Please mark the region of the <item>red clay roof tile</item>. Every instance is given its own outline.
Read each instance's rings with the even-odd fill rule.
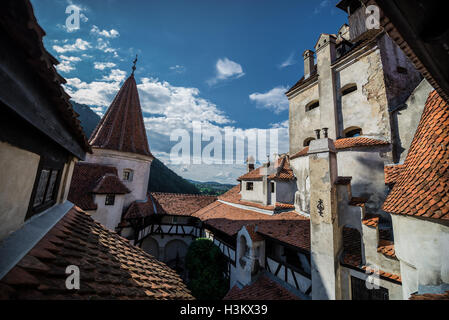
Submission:
[[[295,179],[295,177],[291,168],[289,158],[286,156],[282,156],[277,159],[275,164],[273,168],[266,168],[262,166],[245,174],[238,178],[238,180],[262,180],[265,172],[266,172],[267,178],[272,180],[287,181]]]
[[[383,205],[383,210],[390,213],[395,214],[424,217],[428,218],[449,220],[449,166],[449,106],[434,90],[429,96],[416,132],[401,173],[397,179],[396,183]]]
[[[364,137],[353,137],[351,138],[346,138],[335,140],[334,145],[337,150],[342,150],[352,148],[368,147],[381,146],[386,146],[391,144],[387,141]],[[309,147],[306,147],[289,158],[291,159],[295,159],[299,157],[306,156],[308,153]]]
[[[404,168],[404,165],[388,165],[384,167],[385,179],[385,184],[390,185],[394,185],[399,177],[401,173]]]
[[[225,300],[299,300],[301,299],[274,281],[270,279],[265,275],[261,275],[255,282],[240,289],[239,287],[235,286],[228,292],[224,299]]]
[[[68,200],[72,202],[84,210],[96,210],[97,206],[94,201],[93,195],[96,188],[98,193],[102,193],[108,190],[112,192],[109,193],[115,193],[119,194],[128,193],[129,191],[120,181],[117,176],[117,168],[103,165],[84,162],[78,162],[75,166],[72,177]],[[109,178],[102,180],[106,176],[114,176],[117,178]]]
[[[74,206],[58,223],[0,282],[1,299],[102,299],[192,299],[191,295],[178,275],[166,265],[149,255],[139,248],[130,244],[127,240],[108,230],[94,220],[78,208]],[[65,285],[66,277],[65,270],[68,265],[75,265],[79,267],[81,276],[80,290],[68,290]],[[49,250],[54,252],[48,257]],[[67,230],[61,233],[57,230]]]
[[[423,294],[414,294],[410,296],[409,300],[449,300],[449,291],[444,292],[446,293],[440,294],[429,294],[431,293]]]
[[[135,153],[148,156],[152,156],[149,148],[139,97],[135,80],[132,74],[125,82],[93,133],[89,141],[93,147],[115,150],[126,152]]]
[[[305,250],[310,252],[310,219],[303,216],[293,211],[270,215],[236,207],[217,201],[193,214],[196,217],[200,219],[206,224],[233,237],[244,226],[253,225],[257,226],[257,233],[280,241]]]
[[[129,219],[145,217],[156,213],[160,214],[190,216],[195,212],[217,200],[216,196],[189,194],[180,194],[166,193],[152,192],[149,196],[146,202],[137,201],[132,203],[125,215],[125,219]],[[154,210],[156,207],[156,212]]]

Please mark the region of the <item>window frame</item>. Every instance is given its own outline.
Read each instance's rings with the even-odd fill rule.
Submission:
[[[254,183],[252,182],[247,182],[245,183],[246,185],[246,191],[253,191],[254,189]]]
[[[133,180],[133,175],[134,171],[131,169],[124,169],[123,172],[122,176],[122,180],[125,181],[132,182]],[[125,178],[125,177],[127,173],[127,178]]]
[[[356,83],[350,83],[341,88],[340,92],[342,97],[350,94],[358,90],[358,87]]]
[[[32,193],[30,198],[28,210],[25,219],[25,221],[55,205],[57,203],[57,199],[65,164],[65,162],[50,159],[45,157],[41,157],[40,163],[39,163],[35,179]],[[45,183],[44,191],[42,195],[42,199],[39,203],[35,205],[36,199],[37,198],[43,171],[49,171],[47,179]],[[56,174],[52,186],[51,185],[52,177],[55,172]],[[50,185],[52,188],[50,192]]]
[[[308,112],[312,110],[316,109],[320,107],[320,102],[317,98],[317,100],[313,100],[306,104],[305,108],[305,112]]]
[[[115,204],[115,194],[106,194],[105,201],[105,206],[114,206]],[[112,199],[112,204],[111,201],[107,201],[109,200]]]
[[[344,138],[351,138],[358,137],[363,135],[363,131],[362,128],[358,127],[349,127],[343,131],[343,134]],[[355,131],[359,131],[358,135],[354,135],[348,136],[348,134]]]

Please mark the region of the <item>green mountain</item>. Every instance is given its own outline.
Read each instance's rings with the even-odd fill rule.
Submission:
[[[192,180],[188,180],[188,181],[196,186],[199,190],[201,194],[214,195],[221,195],[229,190],[235,186],[236,185],[228,184],[223,184],[215,182],[201,182]]]
[[[159,160],[155,158],[151,166],[150,172],[149,191],[156,192],[182,193],[189,194],[200,194],[200,190],[193,184],[178,175],[166,166]],[[79,115],[79,119],[88,139],[101,119],[89,106],[77,103],[72,101],[73,108]]]
[[[79,119],[86,135],[88,139],[101,119],[100,116],[95,113],[89,106],[81,104],[79,104],[73,101],[71,101],[73,107],[75,111],[75,112],[79,114]]]
[[[149,191],[156,192],[182,193],[187,194],[200,194],[200,190],[193,184],[178,175],[170,169],[164,165],[161,161],[155,158],[152,163],[150,172]]]

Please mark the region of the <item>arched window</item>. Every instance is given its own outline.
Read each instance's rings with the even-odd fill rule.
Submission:
[[[319,100],[315,100],[310,102],[306,105],[306,107],[305,108],[306,112],[319,107]]]
[[[362,135],[362,129],[358,127],[350,127],[346,129],[345,129],[343,133],[345,138],[357,137]]]
[[[344,96],[353,92],[357,90],[357,85],[355,83],[351,83],[346,85],[341,89],[341,95]]]
[[[303,145],[305,147],[309,146],[311,141],[315,140],[316,139],[312,137],[308,137],[310,138],[305,139]]]

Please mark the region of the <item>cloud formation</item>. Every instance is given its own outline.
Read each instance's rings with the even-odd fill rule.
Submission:
[[[216,74],[215,78],[208,80],[209,85],[213,85],[222,80],[235,79],[239,78],[245,75],[242,66],[238,63],[231,60],[226,57],[222,59],[218,59],[215,66],[216,70]]]
[[[275,113],[278,114],[283,111],[289,108],[288,98],[284,95],[288,88],[282,86],[278,86],[264,93],[254,93],[249,96],[250,100],[256,103],[260,107],[265,108],[271,110]]]
[[[56,45],[53,46],[53,49],[58,53],[75,52],[84,51],[89,49],[92,47],[90,43],[80,38],[77,38],[73,44],[66,44],[62,46]]]
[[[283,68],[296,64],[297,62],[294,58],[294,53],[291,53],[289,57],[283,62],[281,63],[279,67],[282,69]]]
[[[116,66],[116,64],[111,62],[94,62],[94,68],[98,70],[104,70],[108,68],[112,68]]]
[[[101,30],[95,25],[94,24],[90,32],[93,34],[104,37],[109,38],[116,38],[120,36],[120,34],[117,30],[113,29],[109,30]]]

